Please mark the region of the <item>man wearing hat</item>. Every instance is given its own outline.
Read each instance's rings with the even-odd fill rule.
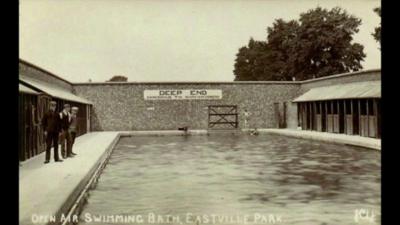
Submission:
[[[69,127],[68,133],[69,131],[69,141],[67,141],[68,153],[69,151],[72,155],[76,155],[77,154],[73,152],[72,149],[75,139],[77,131],[77,125],[78,127],[77,119],[78,107],[75,107],[75,106],[71,108],[70,120]]]
[[[61,133],[60,137],[61,147],[61,151],[63,158],[72,157],[74,156],[69,151],[68,147],[69,141],[70,139],[68,129],[69,131],[70,119],[70,112],[71,108],[69,104],[64,104],[64,108],[63,109],[59,114],[60,121],[61,125]]]
[[[54,158],[55,162],[61,162],[64,160],[59,159],[58,152],[58,139],[60,128],[60,120],[59,116],[56,112],[56,102],[51,100],[50,104],[50,108],[48,112],[44,114],[43,118],[42,119],[42,124],[44,131],[44,132],[46,139],[46,149],[45,162],[43,163],[49,163],[50,159],[50,154],[52,143],[54,147]]]

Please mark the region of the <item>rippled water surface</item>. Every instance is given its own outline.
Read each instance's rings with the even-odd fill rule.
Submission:
[[[95,189],[91,190],[88,202],[80,216],[81,224],[245,224],[298,224],[311,225],[380,224],[380,152],[366,149],[291,138],[282,136],[268,135],[253,136],[216,135],[212,136],[188,136],[136,137],[122,138],[115,148],[109,161],[102,173]],[[123,217],[125,221],[115,221],[116,215]],[[102,222],[95,222],[96,216]]]

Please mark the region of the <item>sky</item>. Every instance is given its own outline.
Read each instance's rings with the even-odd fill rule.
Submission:
[[[186,1],[180,0],[150,0],[146,1],[132,0],[20,0],[19,45],[20,58],[36,65],[72,82],[100,82],[105,81],[116,75],[127,76],[129,81],[233,81],[234,61],[239,48],[246,45],[251,37],[257,40],[266,40],[266,30],[276,19],[281,18],[285,20],[298,19],[300,14],[318,6],[329,9],[338,6],[344,9],[350,14],[362,19],[359,33],[354,36],[354,41],[362,44],[367,55],[362,64],[365,70],[380,68],[381,58],[380,46],[373,38],[371,34],[380,23],[380,17],[372,11],[381,4],[379,0],[249,0]]]

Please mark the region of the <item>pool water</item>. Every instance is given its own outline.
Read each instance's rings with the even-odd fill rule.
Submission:
[[[240,136],[222,134],[209,136],[190,136],[126,137],[120,139],[99,179],[96,188],[90,191],[89,199],[80,216],[80,224],[295,224],[311,225],[380,224],[380,191],[381,175],[380,152],[362,148],[331,144],[276,135]],[[131,221],[119,221],[110,219],[113,215],[131,216]]]

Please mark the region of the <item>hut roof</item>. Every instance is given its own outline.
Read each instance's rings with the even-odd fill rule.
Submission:
[[[19,92],[24,93],[30,94],[37,95],[40,93],[20,83],[19,84]]]
[[[87,104],[92,104],[91,102],[84,98],[80,97],[65,89],[37,80],[26,77],[20,75],[19,80],[25,85],[30,86],[43,92],[48,94],[53,97],[70,101]]]
[[[321,101],[327,100],[348,99],[374,98],[381,98],[381,81],[366,81],[364,82],[357,82],[345,84],[328,86],[319,87],[313,88],[309,90],[300,96],[293,100],[293,102]]]

